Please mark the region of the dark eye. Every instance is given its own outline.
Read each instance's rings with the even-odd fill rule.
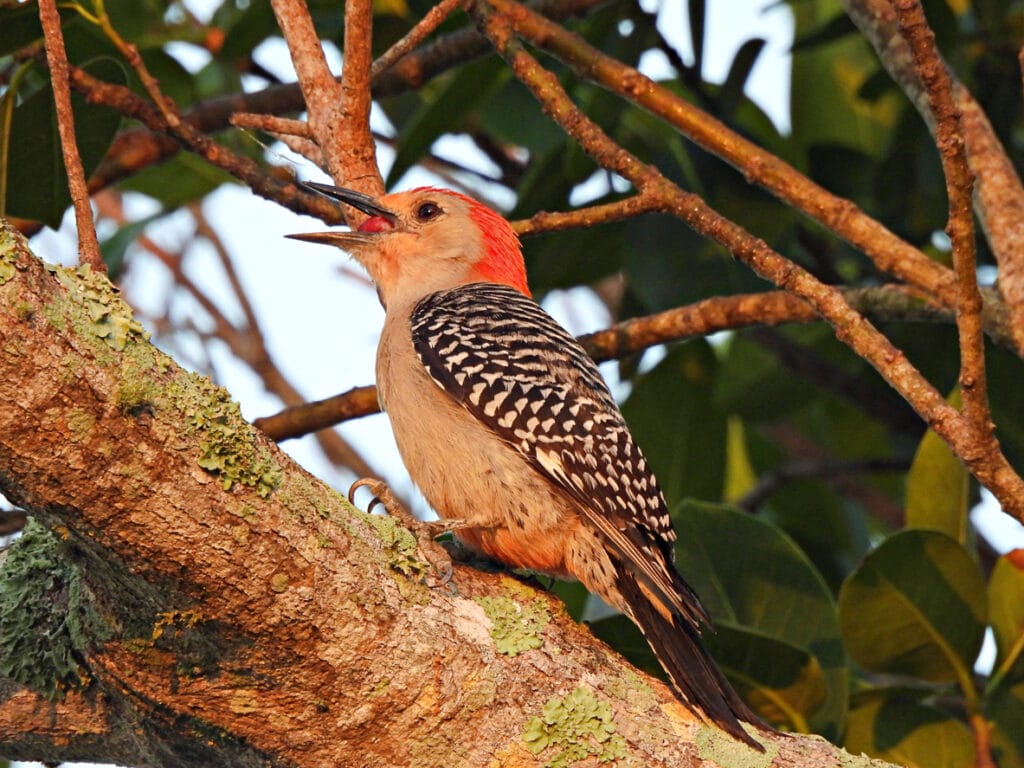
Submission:
[[[420,204],[416,211],[416,217],[422,221],[427,221],[436,218],[442,213],[442,209],[436,204],[432,202],[425,202]]]

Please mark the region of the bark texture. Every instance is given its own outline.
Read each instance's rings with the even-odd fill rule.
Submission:
[[[770,736],[763,756],[698,721],[675,702],[664,685],[637,672],[565,615],[557,601],[509,577],[458,566],[451,589],[423,586],[426,570],[411,535],[388,520],[354,511],[337,493],[302,470],[242,418],[225,391],[180,368],[151,345],[105,278],[84,269],[49,268],[33,256],[11,225],[0,222],[0,491],[38,520],[6,553],[0,570],[0,755],[20,759],[90,759],[149,766],[542,766],[560,758],[578,766],[616,757],[618,765],[707,766],[883,765],[848,755],[816,737]]]

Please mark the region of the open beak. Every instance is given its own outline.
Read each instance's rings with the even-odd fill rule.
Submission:
[[[354,190],[312,182],[300,182],[301,186],[317,193],[346,204],[372,217],[380,217],[393,227],[397,225],[398,219],[396,214],[378,203],[373,197]],[[332,245],[344,248],[349,246],[367,243],[381,230],[365,231],[354,230],[342,232],[328,231],[312,233],[288,234],[287,238],[310,242]]]

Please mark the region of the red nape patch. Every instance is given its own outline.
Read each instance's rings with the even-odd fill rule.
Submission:
[[[485,282],[490,282],[510,286],[531,298],[531,293],[528,286],[525,266],[518,237],[508,222],[501,215],[484,205],[458,192],[430,187],[421,187],[412,191],[435,191],[461,199],[469,204],[471,218],[481,232],[486,256],[473,267],[474,276]]]
[[[380,232],[389,230],[393,228],[392,224],[382,216],[372,216],[363,222],[358,228],[358,232]]]
[[[475,266],[475,271],[483,280],[511,286],[530,298],[531,294],[528,285],[524,262],[518,237],[508,222],[499,214],[484,205],[471,200],[470,216],[482,233],[484,246],[487,252],[487,256]]]

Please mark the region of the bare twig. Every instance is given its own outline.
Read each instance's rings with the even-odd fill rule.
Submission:
[[[960,382],[965,417],[980,441],[991,441],[994,426],[991,422],[987,396],[983,332],[981,324],[982,301],[976,278],[976,263],[971,198],[973,186],[973,176],[969,168],[959,123],[959,113],[953,101],[952,86],[945,66],[938,55],[933,34],[925,19],[923,10],[918,0],[897,0],[895,7],[901,32],[912,52],[916,68],[924,86],[929,108],[934,120],[936,140],[945,176],[949,207],[947,229],[952,245],[953,258],[957,281],[957,321],[961,359]]]
[[[380,75],[409,53],[437,28],[465,0],[441,0],[427,12],[425,16],[404,36],[394,44],[371,65],[371,79],[375,80]]]
[[[69,67],[65,49],[60,19],[55,0],[39,0],[39,15],[44,34],[47,62],[50,70],[57,122],[69,187],[75,213],[79,244],[80,263],[91,265],[93,269],[104,272],[106,268],[102,258],[93,220],[89,195],[81,159],[77,146],[69,83]]]
[[[324,429],[344,421],[358,418],[380,412],[376,388],[372,385],[353,388],[346,392],[320,401],[310,402],[286,409],[274,415],[255,419],[252,423],[265,432],[271,439],[280,442]]]
[[[259,130],[271,134],[295,152],[301,155],[318,167],[324,168],[323,155],[319,147],[312,139],[312,134],[307,122],[264,114],[244,112],[232,115],[231,124],[236,127]]]

